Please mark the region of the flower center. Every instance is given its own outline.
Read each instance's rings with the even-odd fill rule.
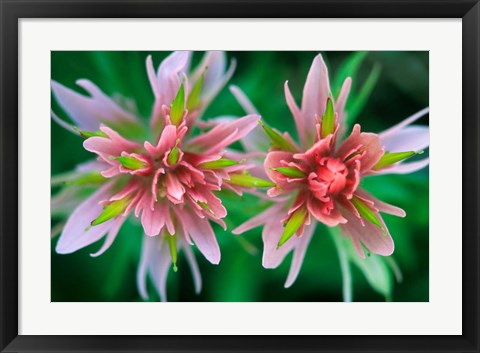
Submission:
[[[326,157],[322,157],[318,162],[316,166],[316,181],[323,184],[324,188],[325,194],[336,194],[343,190],[347,182],[348,170],[344,163],[338,159],[334,158]]]

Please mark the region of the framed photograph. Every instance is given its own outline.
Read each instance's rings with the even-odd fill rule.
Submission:
[[[478,352],[478,198],[480,7],[477,1],[352,1],[330,2],[258,1],[102,2],[42,1],[2,1],[1,78],[1,289],[0,352],[200,351],[431,352]]]

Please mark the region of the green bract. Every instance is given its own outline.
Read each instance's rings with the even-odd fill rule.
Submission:
[[[172,102],[171,104],[170,117],[172,124],[176,125],[178,126],[181,122],[184,113],[185,107],[185,95],[184,84],[183,81],[177,93],[177,94],[175,98]]]

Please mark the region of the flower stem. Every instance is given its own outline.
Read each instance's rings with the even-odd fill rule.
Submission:
[[[352,302],[353,298],[353,291],[352,278],[349,264],[346,251],[343,246],[342,241],[340,234],[332,229],[330,230],[331,237],[335,244],[338,253],[343,282],[342,287],[343,302]]]

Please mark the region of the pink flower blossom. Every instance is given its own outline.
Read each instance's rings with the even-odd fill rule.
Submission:
[[[411,173],[428,165],[428,157],[414,162],[404,162],[407,158],[419,153],[429,145],[428,127],[409,125],[428,112],[428,108],[423,110],[393,127],[379,134],[363,132],[359,124],[355,125],[348,137],[342,137],[346,128],[344,121],[346,115],[345,106],[351,85],[351,78],[346,78],[337,98],[333,99],[330,88],[328,70],[320,54],[313,61],[304,87],[301,107],[298,107],[289,89],[288,80],[285,84],[286,101],[295,121],[300,143],[296,143],[287,133],[282,134],[271,128],[263,126],[273,142],[264,162],[265,172],[276,185],[268,190],[268,195],[279,200],[265,211],[238,227],[232,232],[239,234],[263,224],[262,238],[264,243],[263,266],[267,268],[276,268],[290,251],[294,252],[292,263],[285,287],[291,286],[297,277],[316,224],[320,222],[330,227],[339,226],[345,236],[350,237],[357,252],[361,257],[365,257],[364,247],[373,253],[386,256],[394,252],[394,242],[380,213],[386,213],[405,218],[405,212],[401,209],[378,200],[360,187],[360,180],[366,176],[393,173]],[[249,106],[240,95],[242,106]]]
[[[234,62],[226,73],[226,55],[222,52],[208,52],[199,66],[191,75],[188,71],[190,52],[175,52],[165,59],[155,72],[151,57],[147,57],[147,72],[155,98],[149,128],[144,129],[137,115],[124,109],[87,79],[77,81],[91,96],[85,96],[52,81],[53,96],[76,124],[76,129],[85,139],[83,147],[98,158],[81,171],[70,174],[69,178],[82,185],[79,181],[94,182],[101,186],[75,209],[68,219],[56,247],[57,252],[63,254],[72,253],[105,237],[104,245],[91,256],[98,256],[108,249],[115,239],[123,223],[130,214],[140,219],[145,234],[138,275],[138,287],[142,297],[147,299],[146,278],[150,276],[162,300],[166,300],[166,277],[172,262],[176,271],[177,253],[182,250],[192,270],[197,292],[201,289],[201,278],[191,247],[194,243],[209,262],[219,264],[220,250],[210,220],[225,228],[224,218],[227,212],[216,192],[228,188],[240,194],[247,188],[274,185],[251,176],[245,171],[251,166],[225,158],[225,147],[246,136],[258,123],[259,116],[254,114],[219,124],[208,131],[195,135],[190,134],[196,121],[208,104],[233,74]],[[153,130],[153,138],[137,137],[139,132]],[[52,112],[52,117],[65,127],[71,128]],[[52,204],[61,205],[67,197],[52,200]]]

